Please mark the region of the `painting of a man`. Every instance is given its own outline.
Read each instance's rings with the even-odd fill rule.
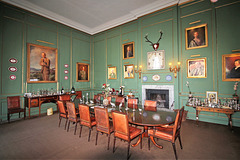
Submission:
[[[133,66],[135,65],[124,65],[124,78],[134,78],[134,67]]]
[[[236,53],[234,54],[230,54],[222,55],[222,77],[223,81],[240,81],[240,53]]]
[[[108,79],[117,79],[117,76],[116,67],[108,67]]]
[[[50,60],[46,57],[46,53],[42,52],[42,57],[40,61],[40,65],[42,66],[41,71],[43,80],[45,81],[49,81],[50,69]]]
[[[123,44],[123,59],[135,58],[134,57],[134,42],[129,42],[131,43]]]
[[[53,82],[57,82],[57,50],[58,49],[49,47],[32,44],[29,43],[27,46],[28,57],[27,58],[28,67],[27,70],[27,79],[28,83],[40,83],[49,82],[47,83]]]
[[[227,75],[227,78],[240,78],[240,59],[236,59],[234,62],[234,66],[229,72]]]
[[[81,63],[77,63],[77,82],[82,82],[89,81],[89,64]]]

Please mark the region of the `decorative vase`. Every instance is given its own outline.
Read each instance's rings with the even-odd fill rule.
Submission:
[[[103,105],[106,106],[107,106],[109,102],[107,98],[106,98],[104,99],[103,100]]]

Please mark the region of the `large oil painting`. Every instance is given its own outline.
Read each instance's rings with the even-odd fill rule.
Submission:
[[[33,44],[28,43],[27,46],[27,82],[30,83],[52,83],[57,82],[57,50],[58,49],[49,47]]]
[[[225,81],[240,81],[240,53],[236,53],[234,54],[230,54],[222,55],[222,80]]]

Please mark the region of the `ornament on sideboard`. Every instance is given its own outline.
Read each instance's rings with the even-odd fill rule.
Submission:
[[[239,96],[237,95],[238,83],[240,82],[235,82],[234,87],[235,94],[234,92],[233,97],[233,98],[237,100],[237,104],[239,100]]]
[[[159,41],[161,40],[163,33],[160,29],[159,33],[160,31],[160,36],[157,42],[155,43],[153,43],[147,38],[148,34],[145,35],[146,42],[152,43],[151,44],[151,45],[156,52],[159,46]]]

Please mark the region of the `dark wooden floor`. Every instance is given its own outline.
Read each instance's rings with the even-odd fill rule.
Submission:
[[[69,133],[64,130],[64,122],[59,129],[58,124],[58,116],[56,112],[55,115],[39,117],[31,119],[14,121],[9,124],[8,123],[0,125],[0,159],[126,159],[127,147],[127,143],[119,140],[116,143],[117,150],[114,154],[112,153],[113,135],[112,134],[110,145],[110,150],[107,150],[107,139],[106,135],[99,135],[97,147],[95,145],[95,141],[96,132],[95,127],[92,132],[91,141],[87,143],[88,132],[87,128],[83,127],[82,138],[78,138],[79,131],[79,127],[78,125],[77,135],[73,135],[74,129],[72,124],[72,126]],[[233,133],[229,130],[227,126],[200,122],[198,127],[196,126],[195,121],[188,120],[182,123],[182,136],[183,150],[180,149],[179,142],[176,143],[177,152],[179,159],[240,159],[240,128],[236,128]],[[144,138],[143,143],[143,149],[141,150],[139,146],[130,149],[131,157],[130,159],[175,159],[171,143],[159,140],[158,143],[162,144],[165,148],[161,149],[156,148],[152,143],[150,152],[147,146],[147,138]]]

